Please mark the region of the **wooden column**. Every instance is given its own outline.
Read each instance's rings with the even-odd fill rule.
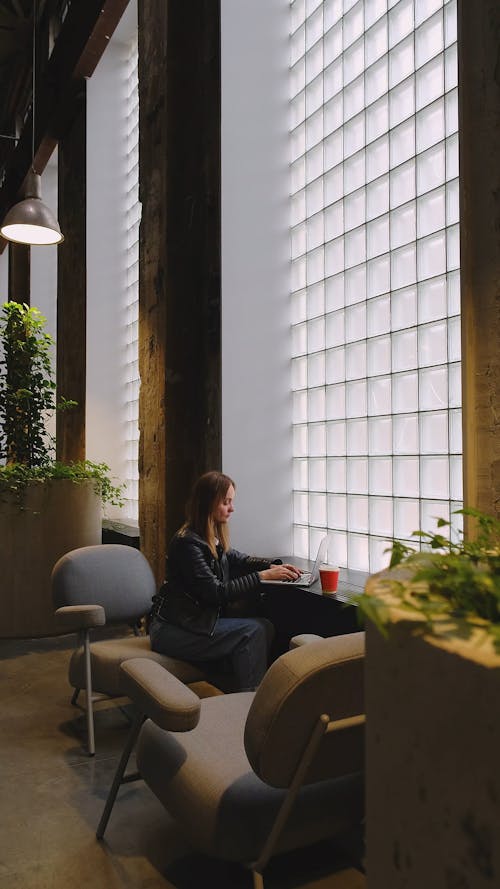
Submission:
[[[9,242],[8,265],[8,300],[20,303],[25,303],[30,306],[30,246],[28,245]]]
[[[462,322],[464,472],[464,500],[466,504],[500,516],[500,52],[500,6],[497,0],[458,0],[458,27],[460,120],[460,162]]]
[[[57,396],[77,401],[77,408],[58,413],[56,424],[57,458],[64,462],[85,459],[86,359],[86,89],[83,81],[76,100],[79,107],[71,127],[60,140],[58,152],[58,218],[65,240],[58,250],[57,323]]]
[[[141,545],[159,581],[164,577],[166,546],[184,518],[184,506],[192,483],[201,472],[221,466],[220,219],[220,0],[144,0],[139,7],[140,191],[142,214],[140,233],[139,313],[140,323],[139,339],[141,386],[139,415],[140,433],[140,517]]]

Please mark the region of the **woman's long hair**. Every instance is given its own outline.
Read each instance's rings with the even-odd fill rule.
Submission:
[[[207,541],[210,549],[215,557],[217,557],[216,545],[218,540],[225,552],[229,549],[229,532],[227,524],[214,521],[213,513],[218,504],[224,500],[231,485],[235,488],[235,483],[229,476],[217,471],[210,471],[199,477],[194,486],[186,510],[186,521],[179,533],[184,534],[187,530],[191,530]]]

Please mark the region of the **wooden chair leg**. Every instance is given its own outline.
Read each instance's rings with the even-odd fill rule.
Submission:
[[[253,885],[253,889],[264,889],[264,883],[262,874],[252,869]]]

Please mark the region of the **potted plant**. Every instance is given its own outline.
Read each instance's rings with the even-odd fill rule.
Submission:
[[[45,331],[45,319],[38,309],[12,302],[3,305],[0,317],[0,550],[2,605],[0,612],[0,637],[25,637],[51,635],[59,631],[54,620],[50,589],[50,576],[53,564],[65,551],[81,546],[101,542],[101,515],[103,502],[120,503],[121,488],[112,484],[107,465],[83,461],[65,464],[54,459],[54,439],[48,426],[55,410],[70,410],[75,403],[62,398],[57,405],[51,358],[53,340]]]
[[[448,521],[439,518],[436,532],[414,531],[421,551],[393,540],[389,569],[369,578],[364,595],[356,599],[367,621],[366,692],[367,726],[367,856],[369,889],[418,889],[428,881],[437,886],[477,887],[500,885],[499,777],[500,714],[500,524],[497,519],[472,509],[463,509],[477,532],[467,540],[461,535],[453,541]]]
[[[394,608],[403,612],[407,618],[416,620],[413,633],[429,633],[447,638],[458,632],[466,639],[485,634],[500,654],[500,521],[475,509],[466,508],[455,512],[473,519],[476,529],[475,535],[468,541],[460,531],[457,539],[453,540],[450,521],[437,518],[437,530],[433,532],[417,530],[411,535],[421,543],[421,548],[415,548],[394,539],[391,544],[389,568],[369,580],[366,592],[356,599],[365,616],[374,622],[383,635],[387,635],[393,625]]]

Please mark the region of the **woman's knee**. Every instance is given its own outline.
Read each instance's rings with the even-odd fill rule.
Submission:
[[[254,619],[254,638],[257,638],[265,647],[267,652],[269,651],[275,635],[275,629],[273,624],[268,619],[259,617]]]
[[[153,620],[150,625],[149,631],[149,635],[150,643],[152,651],[161,652],[161,627],[158,626],[154,619]]]
[[[269,638],[269,633],[272,632],[272,625],[266,619],[260,618],[249,618],[244,620],[243,634],[249,638],[265,641]]]

